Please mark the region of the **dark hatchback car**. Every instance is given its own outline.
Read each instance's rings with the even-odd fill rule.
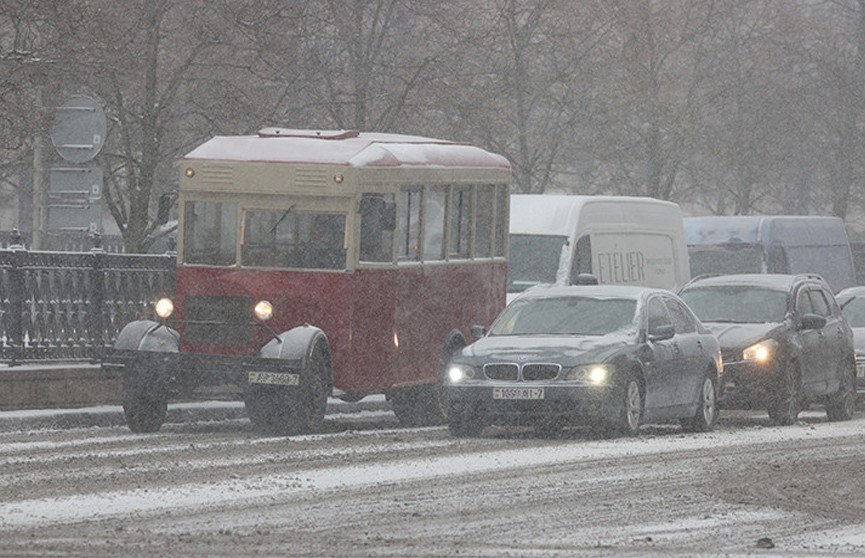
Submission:
[[[857,373],[857,392],[861,401],[865,393],[865,286],[845,288],[836,295],[836,300],[841,308],[842,314],[847,320],[853,331],[854,345]]]
[[[545,433],[570,425],[589,425],[608,432],[634,435],[645,422],[679,420],[685,430],[706,431],[713,428],[717,415],[717,386],[722,373],[719,343],[678,297],[668,291],[638,287],[604,286],[576,286],[568,287],[535,287],[510,303],[488,329],[472,328],[481,337],[452,358],[443,384],[450,431],[457,436],[477,435],[489,424],[530,425]]]
[[[692,281],[679,292],[680,296],[720,341],[724,361],[725,385],[720,401],[722,408],[767,408],[770,419],[776,424],[787,425],[795,422],[801,409],[812,403],[825,404],[829,421],[849,420],[855,410],[856,396],[854,387],[855,367],[852,332],[827,284],[817,275],[746,274],[699,278]]]

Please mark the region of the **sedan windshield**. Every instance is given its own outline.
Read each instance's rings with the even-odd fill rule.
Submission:
[[[582,297],[560,297],[517,300],[506,308],[490,329],[490,335],[604,335],[620,330],[634,329],[636,301],[631,299]]]
[[[760,323],[775,323],[783,321],[787,311],[787,292],[752,286],[733,286],[725,285],[701,288],[694,288],[681,292],[680,296],[703,322]]]

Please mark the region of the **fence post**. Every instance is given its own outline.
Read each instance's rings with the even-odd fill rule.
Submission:
[[[90,251],[92,262],[92,266],[90,272],[91,296],[91,311],[89,315],[89,321],[90,335],[93,345],[90,357],[95,360],[101,358],[105,345],[105,337],[103,313],[104,313],[105,283],[104,273],[106,254],[102,246],[101,234],[94,232],[92,236],[93,247]]]
[[[25,274],[23,268],[27,254],[27,250],[23,244],[22,237],[18,229],[13,229],[10,240],[11,266],[8,272],[9,282],[9,344],[12,348],[12,356],[10,365],[15,365],[23,356],[24,347],[23,324],[23,311],[26,294],[25,287]]]

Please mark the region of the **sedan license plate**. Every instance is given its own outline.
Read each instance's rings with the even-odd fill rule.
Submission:
[[[248,382],[251,384],[265,384],[280,385],[295,386],[299,385],[299,375],[297,374],[250,371],[248,374]]]
[[[533,400],[544,399],[544,388],[532,388],[520,387],[516,388],[494,387],[493,390],[493,399],[518,400]]]

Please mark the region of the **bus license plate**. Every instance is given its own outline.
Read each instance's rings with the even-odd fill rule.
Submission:
[[[525,388],[521,387],[517,388],[513,388],[493,387],[493,399],[518,400],[531,400],[544,399],[544,388]]]
[[[282,385],[295,386],[299,385],[299,374],[263,372],[251,371],[248,374],[248,382],[251,384],[265,384]]]

